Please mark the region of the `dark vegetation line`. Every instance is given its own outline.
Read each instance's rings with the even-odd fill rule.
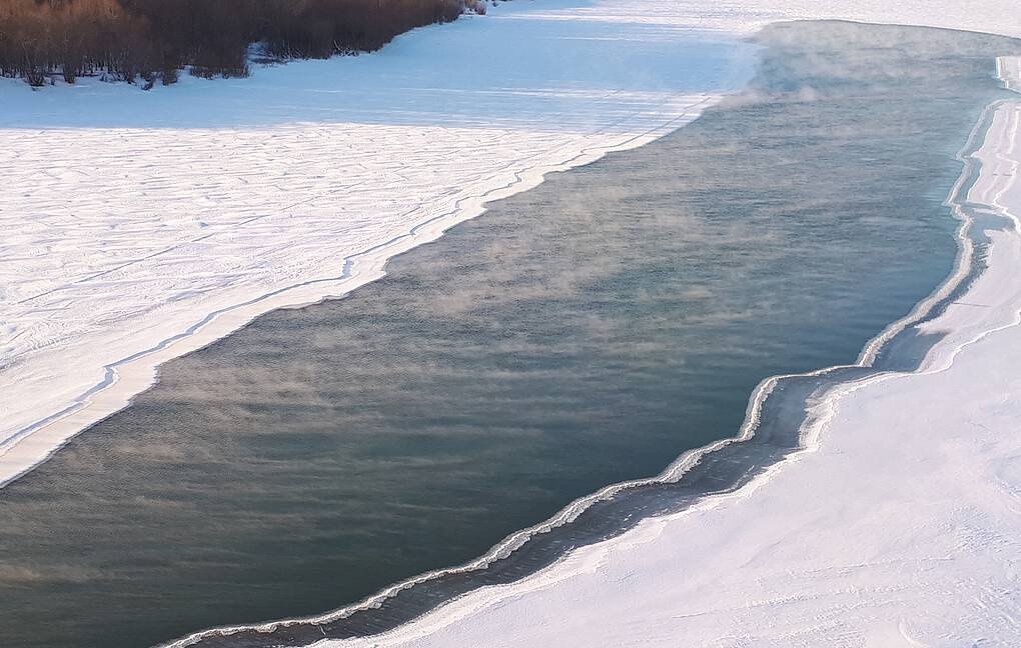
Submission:
[[[484,12],[483,0],[0,0],[0,76],[25,79],[31,86],[40,86],[61,76],[68,84],[83,76],[99,75],[109,79],[143,84],[149,90],[158,80],[166,85],[176,82],[182,69],[203,78],[247,76],[250,46],[258,44],[262,53],[273,58],[317,58],[377,50],[399,34],[419,26],[454,20],[467,9]]]

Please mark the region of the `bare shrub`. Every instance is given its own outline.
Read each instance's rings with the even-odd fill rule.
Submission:
[[[194,75],[205,77],[241,77],[249,75],[247,48],[254,43],[263,43],[266,53],[277,58],[319,58],[379,49],[397,35],[420,25],[455,20],[466,8],[463,0],[0,0],[0,76],[21,77],[34,84],[49,71],[60,73],[69,84],[89,74],[105,74],[130,83],[140,76],[149,85],[155,70],[164,84],[176,83],[181,69],[189,68]],[[485,3],[480,0],[466,0],[474,3],[475,11],[485,13]]]

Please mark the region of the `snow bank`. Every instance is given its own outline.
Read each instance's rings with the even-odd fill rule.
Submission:
[[[972,157],[981,164],[979,178],[966,194],[978,213],[1003,217],[1006,227],[990,230],[985,270],[961,297],[922,329],[944,334],[916,373],[882,375],[832,391],[818,407],[824,422],[805,437],[806,448],[734,495],[717,497],[679,515],[647,521],[620,538],[578,550],[553,567],[516,584],[479,590],[391,633],[363,640],[319,642],[331,646],[677,646],[749,647],[754,646],[1021,646],[1021,441],[1017,426],[1021,413],[1021,285],[1016,278],[1021,262],[1021,99],[995,105],[982,147]],[[1010,86],[1020,82],[1021,58],[999,62]]]

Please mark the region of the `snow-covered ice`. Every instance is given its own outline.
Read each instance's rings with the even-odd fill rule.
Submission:
[[[991,232],[985,270],[960,298],[921,329],[943,335],[915,373],[886,374],[836,388],[817,405],[818,422],[805,431],[805,448],[734,494],[715,497],[684,513],[647,521],[617,539],[575,551],[558,564],[518,583],[476,591],[388,634],[363,640],[320,642],[325,646],[688,646],[737,647],[844,646],[1013,647],[1021,645],[1021,379],[1021,285],[1016,279],[1021,257],[1021,103],[1021,98],[994,106],[982,146],[971,158],[981,163],[979,179],[967,192],[968,203],[1005,218],[1011,226]],[[999,62],[1008,87],[1021,87],[1021,58]]]
[[[552,18],[631,22],[636,21],[654,25],[669,25],[735,32],[753,31],[769,23],[788,20],[834,19],[876,23],[927,26],[1017,36],[1021,35],[1021,21],[1016,3],[1012,0],[625,0],[621,2],[595,2],[566,13],[555,8],[546,15]],[[537,7],[547,5],[543,2],[537,2]]]

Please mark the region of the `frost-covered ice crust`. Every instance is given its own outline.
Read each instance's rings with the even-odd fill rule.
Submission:
[[[374,55],[257,68],[250,79],[209,82],[193,79],[148,93],[124,85],[89,82],[35,92],[12,80],[0,84],[0,225],[5,231],[0,248],[0,485],[31,467],[72,434],[117,409],[154,380],[156,365],[232,331],[266,310],[333,297],[381,276],[385,258],[436,237],[453,223],[479,214],[483,203],[536,185],[544,173],[590,162],[608,151],[641,145],[690,121],[722,94],[740,87],[750,73],[753,48],[726,35],[705,35],[677,25],[578,17],[578,5],[508,3],[490,16],[416,30]]]
[[[674,645],[751,646],[1021,646],[1021,597],[1017,585],[1021,539],[1021,442],[1016,423],[1021,414],[1021,384],[1016,369],[1021,362],[1021,289],[1016,278],[1021,256],[1021,100],[1002,100],[988,107],[962,155],[966,167],[949,200],[962,220],[959,266],[947,283],[912,314],[917,323],[893,327],[865,350],[860,361],[883,363],[885,339],[904,340],[931,339],[914,371],[876,371],[827,388],[812,397],[799,450],[733,493],[711,497],[678,514],[646,520],[624,536],[574,552],[554,567],[516,584],[479,590],[391,633],[363,640],[318,642],[322,646],[509,646]],[[1021,88],[1021,57],[1004,57],[996,65],[1006,88]]]

